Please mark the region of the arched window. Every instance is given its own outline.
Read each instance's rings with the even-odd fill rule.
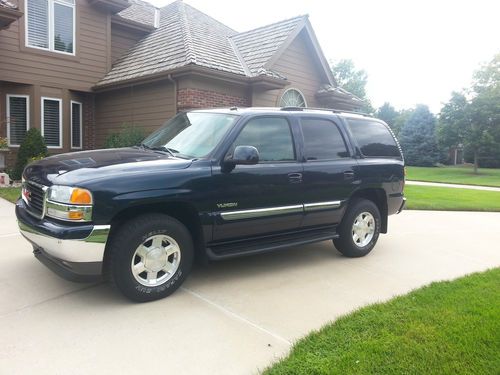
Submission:
[[[307,105],[305,98],[303,95],[299,90],[291,88],[291,89],[286,90],[282,96],[279,102],[279,106],[284,107],[306,107]]]

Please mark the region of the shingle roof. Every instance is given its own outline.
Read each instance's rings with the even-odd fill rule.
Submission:
[[[305,15],[268,25],[252,30],[234,35],[232,38],[240,54],[252,75],[258,75],[260,70],[264,68],[264,66],[269,60],[278,50],[282,44],[297,27],[300,24],[304,22]]]
[[[13,9],[18,9],[18,7],[9,1],[7,0],[0,0],[0,7],[8,8]]]
[[[264,75],[282,79],[286,78],[278,73],[265,69],[264,65],[279,49],[283,43],[304,21],[304,17],[297,17],[243,33],[239,33],[189,5],[178,0],[160,9],[160,23],[158,28],[145,37],[114,63],[112,68],[96,86],[103,86],[129,80],[136,79],[190,65],[199,66],[248,77]],[[123,17],[134,17],[134,21],[139,20],[139,14],[145,14],[144,10],[133,16],[134,10],[128,8],[118,14]],[[142,6],[141,4],[135,4],[135,10]],[[132,2],[144,3],[139,0],[128,0]]]
[[[149,3],[144,1],[138,0],[128,0],[130,6],[123,10],[117,13],[117,16],[129,20],[143,24],[149,26],[154,26],[155,13],[156,7]]]

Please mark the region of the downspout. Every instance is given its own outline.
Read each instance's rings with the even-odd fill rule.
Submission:
[[[177,114],[178,112],[177,107],[178,109],[177,96],[177,89],[178,89],[177,85],[177,81],[172,78],[172,74],[168,74],[167,76],[167,80],[173,84],[174,88],[174,109],[175,113],[173,114]]]

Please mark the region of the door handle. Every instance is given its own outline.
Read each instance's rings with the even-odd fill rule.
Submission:
[[[354,171],[350,170],[346,171],[343,172],[344,176],[344,179],[350,179],[354,178],[355,174]]]
[[[292,183],[301,183],[302,181],[302,173],[290,173],[288,174],[289,182]]]

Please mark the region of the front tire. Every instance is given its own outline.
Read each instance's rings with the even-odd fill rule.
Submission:
[[[193,243],[190,233],[184,225],[174,218],[161,214],[147,214],[126,222],[113,236],[110,246],[109,271],[113,284],[128,298],[134,301],[141,302],[152,301],[166,297],[174,292],[179,287],[190,272],[193,260]]]
[[[340,238],[332,240],[335,246],[344,256],[351,257],[361,257],[367,255],[375,246],[380,233],[381,223],[380,211],[375,203],[366,199],[357,199],[348,206],[347,211],[339,227],[338,231]]]

